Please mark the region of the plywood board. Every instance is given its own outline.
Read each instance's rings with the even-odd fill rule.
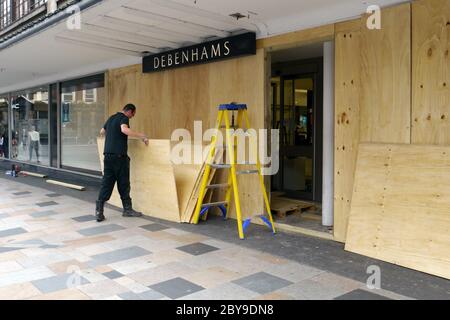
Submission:
[[[450,279],[450,146],[371,144],[360,144],[346,245],[346,250],[406,267]]]
[[[133,200],[133,206],[136,210],[141,211],[146,215],[175,222],[180,222],[180,214],[177,191],[174,172],[170,158],[170,140],[149,140],[149,146],[145,146],[140,140],[129,140],[129,153],[131,156],[130,175],[131,187],[131,197]],[[114,205],[119,207],[123,206],[122,205],[116,188],[109,202]],[[98,146],[101,155],[103,153],[104,139],[98,139]]]
[[[264,128],[264,109],[265,61],[264,49],[258,49],[256,55],[223,61],[210,64],[186,67],[158,73],[142,74],[141,65],[135,65],[108,71],[109,97],[109,115],[119,111],[126,103],[134,103],[137,107],[137,115],[130,122],[131,128],[137,131],[145,132],[151,139],[170,139],[175,129],[187,129],[194,140],[194,121],[202,121],[203,134],[206,130],[214,127],[218,113],[218,105],[234,101],[247,104],[249,108],[249,116],[253,128],[257,129]],[[249,179],[241,183],[240,188],[242,198],[247,199],[243,204],[246,212],[259,213],[263,211],[263,197],[258,193],[259,187],[259,182]],[[232,208],[230,217],[235,217],[235,210]],[[202,135],[195,137],[202,140]]]
[[[382,10],[382,24],[381,29],[370,30],[366,27],[361,27],[361,141],[366,142],[401,143],[410,143],[411,129],[411,33],[410,3],[388,8]],[[367,16],[363,16],[361,22],[361,26],[366,26]]]
[[[422,0],[413,2],[412,7],[412,47],[413,51],[412,76],[412,143],[446,145],[450,144],[450,57],[449,53],[450,47],[450,0]]]
[[[323,26],[296,31],[280,35],[265,38],[257,41],[257,48],[265,48],[269,50],[278,50],[291,48],[306,45],[313,43],[317,43],[334,39],[334,24],[329,24]]]
[[[339,24],[339,30],[346,30],[336,34],[335,43],[335,133],[334,192],[334,236],[336,241],[345,242],[349,215],[353,189],[353,184],[360,134],[360,92],[361,88],[360,77],[360,47],[361,35],[359,30],[359,26],[353,22]]]

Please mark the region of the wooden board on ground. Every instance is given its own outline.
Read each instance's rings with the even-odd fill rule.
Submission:
[[[287,198],[279,197],[272,197],[271,202],[271,211],[276,214],[277,218],[284,218],[287,214],[292,213],[301,212],[307,209],[314,207],[314,204],[312,203]]]
[[[131,159],[130,177],[131,183],[131,196],[133,200],[133,205],[136,210],[141,211],[146,215],[175,222],[180,222],[180,214],[174,170],[170,160],[170,140],[150,140],[147,148],[141,141],[135,140],[129,140],[129,152]],[[116,188],[109,202],[118,207],[122,205]],[[104,144],[104,139],[98,139],[99,153],[103,161],[102,151]]]
[[[67,188],[74,189],[80,191],[84,191],[86,188],[83,186],[76,185],[62,182],[54,180],[46,180],[46,182],[50,184],[62,186]]]
[[[372,144],[360,144],[359,149],[346,245],[346,250],[438,276],[450,279],[450,146]]]

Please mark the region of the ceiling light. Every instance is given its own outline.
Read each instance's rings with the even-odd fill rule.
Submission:
[[[235,18],[237,19],[235,20],[238,20],[242,18],[246,18],[247,16],[242,14],[238,12],[236,13],[231,14],[228,16]]]

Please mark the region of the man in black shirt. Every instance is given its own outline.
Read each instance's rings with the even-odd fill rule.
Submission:
[[[127,154],[128,146],[128,137],[132,137],[141,139],[148,146],[149,141],[146,135],[142,133],[133,132],[129,126],[129,120],[135,116],[136,108],[133,104],[127,104],[122,111],[117,113],[109,118],[101,130],[99,135],[106,136],[104,151],[104,172],[101,189],[96,204],[96,217],[98,222],[105,220],[104,213],[104,203],[109,200],[113,190],[116,180],[123,206],[123,217],[141,217],[142,213],[133,210],[130,195],[130,159]]]

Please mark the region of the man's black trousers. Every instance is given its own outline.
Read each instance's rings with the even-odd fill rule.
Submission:
[[[115,184],[117,181],[118,190],[123,204],[131,203],[130,192],[130,159],[128,156],[124,155],[105,154],[104,161],[104,173],[101,187],[98,200],[104,202],[108,201],[110,198]]]

